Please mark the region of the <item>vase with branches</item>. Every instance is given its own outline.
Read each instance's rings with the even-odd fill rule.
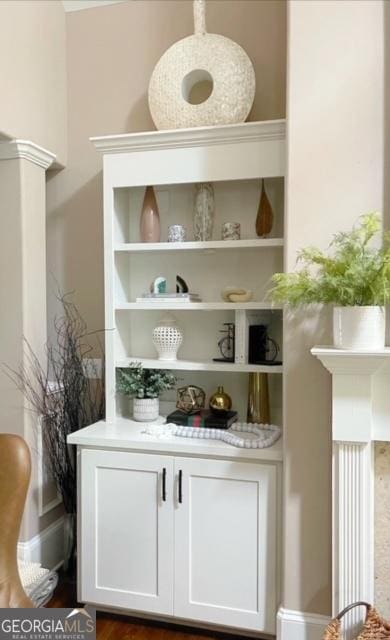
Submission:
[[[54,319],[54,340],[47,343],[45,362],[40,361],[28,341],[24,338],[24,360],[18,370],[13,370],[4,364],[5,372],[15,383],[26,399],[31,410],[35,412],[42,425],[42,438],[48,470],[53,478],[67,515],[67,552],[64,563],[70,570],[74,570],[76,549],[76,467],[74,447],[67,445],[67,435],[104,418],[104,377],[94,369],[93,361],[88,360],[88,372],[86,365],[86,359],[94,349],[93,340],[97,339],[98,347],[103,363],[104,358],[99,339],[100,332],[89,332],[86,323],[69,295],[58,295],[62,310],[62,314]]]

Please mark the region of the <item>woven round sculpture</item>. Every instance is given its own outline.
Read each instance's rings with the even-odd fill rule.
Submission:
[[[390,623],[382,618],[374,607],[364,602],[357,602],[347,607],[333,620],[329,624],[324,633],[323,640],[341,640],[344,636],[341,626],[341,621],[344,616],[355,607],[365,606],[367,610],[366,618],[361,633],[357,636],[356,640],[385,640],[390,638]]]
[[[158,359],[171,361],[177,359],[177,353],[183,341],[183,335],[181,331],[177,326],[176,319],[172,314],[167,313],[159,322],[153,331],[153,343],[158,353]]]
[[[195,34],[175,43],[163,55],[154,69],[149,86],[149,106],[152,117],[157,129],[166,129],[237,123],[245,122],[253,103],[255,92],[255,75],[252,63],[244,50],[236,43],[222,35],[206,33],[205,8],[205,0],[194,0],[194,18]]]
[[[177,400],[176,407],[181,410],[189,414],[196,413],[204,409],[205,405],[205,392],[199,387],[195,385],[189,385],[184,387],[178,388],[177,393]]]

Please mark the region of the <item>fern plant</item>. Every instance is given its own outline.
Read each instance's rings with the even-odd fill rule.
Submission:
[[[269,293],[275,302],[288,304],[294,307],[316,303],[323,304],[333,304],[339,306],[384,306],[390,301],[390,233],[385,233],[382,248],[372,247],[373,240],[381,233],[382,223],[381,215],[375,212],[361,216],[357,225],[349,232],[340,232],[335,235],[327,253],[313,247],[309,247],[300,251],[298,255],[297,264],[302,266],[296,271],[291,273],[276,273],[272,279],[274,285]]]
[[[171,372],[166,370],[152,369],[143,369],[142,365],[137,362],[132,362],[129,368],[118,369],[117,374],[117,391],[126,396],[140,399],[153,398],[157,398],[166,390],[173,388],[177,382],[176,376]]]

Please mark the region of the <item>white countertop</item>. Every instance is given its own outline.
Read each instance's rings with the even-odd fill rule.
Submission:
[[[144,433],[145,425],[126,418],[118,418],[112,423],[101,421],[73,433],[68,438],[68,443],[84,447],[127,450],[174,454],[182,454],[196,456],[222,457],[224,458],[261,460],[280,463],[283,459],[283,442],[281,437],[272,447],[261,449],[250,449],[238,448],[218,440],[200,439],[194,439],[176,436],[155,437]],[[248,439],[252,436],[248,434]]]

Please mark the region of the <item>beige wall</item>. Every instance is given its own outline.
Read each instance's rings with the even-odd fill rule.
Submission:
[[[375,598],[376,604],[382,615],[390,620],[390,443],[377,443],[375,451],[375,552],[376,561],[375,582]]]
[[[390,477],[390,443],[377,443],[375,453],[376,457],[375,480],[375,563],[376,567],[375,584],[375,597],[377,606],[383,615],[390,619]],[[384,58],[385,70],[385,139],[384,162],[384,174],[386,178],[384,188],[384,212],[386,229],[390,229],[390,100],[390,3],[386,1],[384,5],[385,17],[385,54]],[[387,344],[390,344],[390,323],[388,319],[387,326]]]
[[[48,184],[48,286],[53,288],[52,273],[65,291],[74,290],[76,302],[92,330],[103,327],[103,266],[101,157],[88,140],[89,136],[154,129],[147,103],[147,86],[154,66],[166,48],[192,31],[192,3],[187,0],[134,1],[67,14],[69,163],[65,170],[51,177]],[[253,61],[257,76],[257,92],[250,119],[255,120],[285,117],[285,65],[286,19],[284,2],[257,0],[210,0],[207,5],[209,31],[216,31],[232,38],[243,46]],[[49,319],[54,314],[55,304],[49,297]]]
[[[64,164],[66,160],[66,100],[65,13],[60,0],[17,0],[0,0],[0,25],[2,25],[0,43],[0,67],[1,89],[0,112],[0,133],[8,137],[30,140],[56,154],[58,162]]]
[[[0,362],[17,371],[22,365],[29,366],[22,343],[22,336],[26,337],[35,354],[44,362],[44,347],[46,340],[46,293],[45,286],[46,264],[44,248],[45,242],[45,171],[29,160],[0,160],[0,182],[1,204],[0,229],[0,288],[2,300],[7,302],[3,305],[1,316],[0,347]],[[39,518],[37,471],[39,461],[37,457],[37,417],[33,412],[24,410],[24,399],[10,379],[1,371],[0,380],[0,432],[15,433],[23,436],[29,444],[33,462],[32,475],[21,534],[21,540],[29,540],[62,513],[59,508]]]
[[[290,270],[294,267],[297,249],[310,243],[325,247],[336,230],[349,228],[361,213],[383,208],[383,3],[379,0],[354,0],[349,2],[293,0],[289,5],[287,114],[288,122],[287,230],[286,267]],[[330,377],[308,351],[315,344],[329,344],[331,339],[329,317],[327,313],[306,313],[286,317],[285,376],[286,455],[285,476],[284,605],[290,609],[329,614],[331,606],[331,516]]]
[[[1,0],[0,5],[0,22],[1,26],[0,55],[1,98],[0,103],[0,137],[26,139],[46,148],[56,155],[59,163],[66,161],[66,87],[65,14],[60,0],[13,1]],[[0,219],[1,265],[0,288],[2,300],[7,302],[1,314],[0,349],[0,360],[16,370],[22,363],[22,335],[27,337],[36,353],[42,353],[46,338],[46,320],[45,191],[45,171],[24,159],[0,162],[1,215]],[[28,540],[61,514],[58,508],[40,518],[38,512],[37,467],[37,449],[35,420],[31,413],[24,411],[24,400],[4,373],[0,378],[0,431],[20,433],[28,440],[33,459],[33,472],[21,535],[22,540]]]

